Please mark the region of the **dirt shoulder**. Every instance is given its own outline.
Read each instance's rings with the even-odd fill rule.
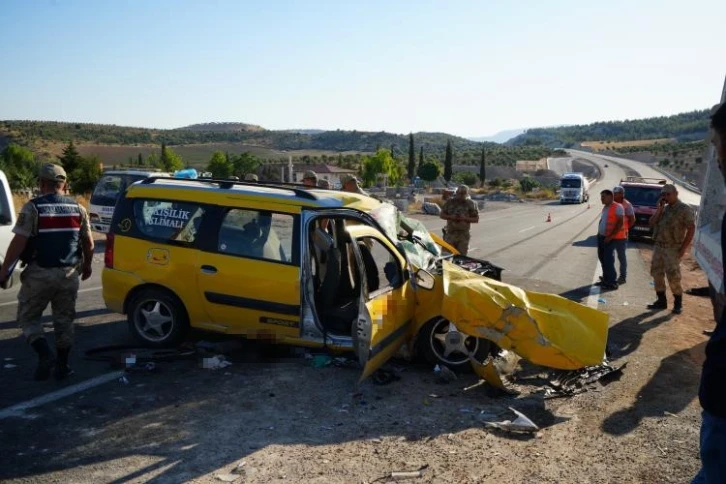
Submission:
[[[401,379],[379,386],[369,379],[357,386],[358,369],[332,366],[316,369],[302,352],[250,342],[231,356],[233,366],[219,371],[201,370],[196,359],[161,363],[154,371],[129,374],[127,382],[114,382],[37,409],[22,418],[5,419],[0,427],[0,453],[10,457],[0,471],[0,481],[52,480],[66,482],[273,482],[352,483],[391,482],[390,472],[423,470],[421,477],[407,482],[512,483],[688,482],[698,469],[699,407],[696,394],[706,338],[701,332],[713,326],[709,300],[686,295],[683,315],[650,312],[633,304],[608,309],[612,321],[610,344],[616,364],[628,363],[619,379],[570,398],[544,399],[538,379],[542,371],[525,366],[513,386],[520,395],[503,395],[483,386],[465,390],[479,379],[463,374],[451,383],[442,384],[429,366],[393,361],[386,367]],[[485,428],[484,420],[513,419],[510,407],[525,413],[542,429],[534,435],[521,435]],[[689,255],[683,263],[684,288],[705,286],[705,278]],[[650,248],[641,248],[642,258],[649,260]]]

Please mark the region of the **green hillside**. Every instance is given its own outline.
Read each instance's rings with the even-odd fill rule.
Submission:
[[[53,159],[62,146],[73,140],[84,154],[97,154],[105,164],[122,163],[139,152],[145,156],[163,143],[180,153],[186,163],[193,165],[205,164],[216,150],[235,152],[254,151],[260,158],[278,160],[286,157],[281,151],[290,152],[295,159],[316,162],[323,161],[322,154],[332,162],[339,158],[338,154],[373,153],[379,148],[391,149],[398,160],[408,159],[409,136],[383,132],[346,131],[342,130],[317,132],[275,131],[243,123],[211,123],[167,130],[82,123],[27,121],[0,121],[0,138],[30,148],[40,159]],[[421,147],[427,159],[443,160],[447,141],[451,140],[454,151],[455,162],[459,164],[477,164],[483,147],[487,149],[487,159],[490,164],[512,165],[518,159],[537,159],[549,155],[551,151],[541,146],[508,147],[494,143],[481,143],[443,133],[422,133],[414,133],[417,160]]]
[[[540,128],[530,129],[506,143],[512,146],[543,145],[551,147],[574,147],[577,143],[587,141],[624,141],[672,138],[680,142],[695,141],[702,140],[708,132],[710,110],[705,109],[669,116],[653,117],[643,119],[592,123],[587,125],[579,125],[551,128]]]

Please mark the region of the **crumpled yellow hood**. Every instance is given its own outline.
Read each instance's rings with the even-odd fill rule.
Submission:
[[[443,286],[442,316],[453,322],[460,331],[470,335],[489,339],[502,348],[512,351],[533,363],[558,369],[570,370],[601,364],[604,357],[608,331],[608,314],[556,295],[531,292],[469,272],[449,262],[443,261]]]

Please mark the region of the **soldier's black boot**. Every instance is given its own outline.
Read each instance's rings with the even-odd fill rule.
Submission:
[[[674,306],[672,312],[672,313],[677,314],[681,314],[682,312],[682,295],[675,295],[674,298]]]
[[[70,347],[66,348],[59,348],[57,351],[57,357],[55,371],[55,376],[56,380],[63,380],[68,376],[73,374],[73,371],[68,364],[68,359],[71,348]]]
[[[39,358],[38,365],[33,378],[37,381],[42,381],[47,380],[50,376],[51,370],[54,364],[54,358],[49,346],[45,338],[39,338],[31,344],[32,348],[38,353]]]
[[[657,300],[651,304],[650,304],[646,307],[653,310],[658,309],[667,309],[667,304],[666,293],[664,292],[657,292]]]

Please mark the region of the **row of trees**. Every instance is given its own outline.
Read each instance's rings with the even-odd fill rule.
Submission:
[[[262,164],[262,160],[247,152],[237,155],[216,151],[213,154],[207,166],[207,171],[211,172],[213,177],[220,178],[227,178],[231,176],[236,176],[242,178],[249,173],[255,173]]]

